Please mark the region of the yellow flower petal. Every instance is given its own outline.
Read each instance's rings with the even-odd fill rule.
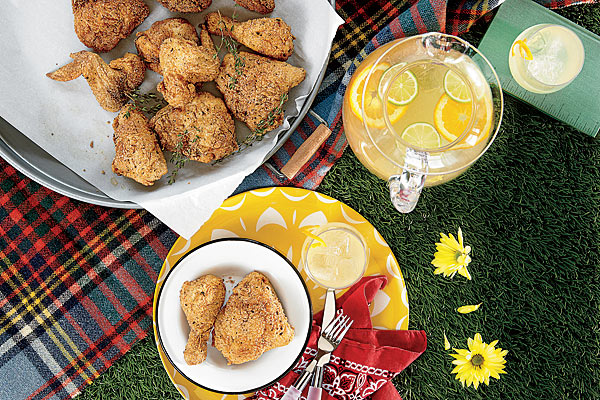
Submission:
[[[450,350],[451,346],[450,343],[447,338],[445,332],[444,334],[444,349],[446,350]]]
[[[477,310],[483,304],[481,303],[480,303],[476,305],[467,305],[457,308],[457,311],[462,314],[465,314],[470,313]]]

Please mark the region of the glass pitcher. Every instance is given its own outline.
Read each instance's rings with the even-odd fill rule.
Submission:
[[[428,33],[390,42],[373,52],[360,64],[349,83],[344,97],[343,120],[348,142],[358,158],[372,173],[389,182],[390,198],[397,211],[407,213],[414,209],[423,187],[441,184],[457,177],[485,153],[497,135],[503,112],[503,97],[500,82],[491,64],[476,48],[458,37],[440,33]]]

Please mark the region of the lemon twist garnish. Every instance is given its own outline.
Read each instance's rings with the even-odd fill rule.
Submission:
[[[527,39],[526,38],[522,40],[517,40],[513,45],[511,51],[511,55],[514,56],[515,54],[515,47],[519,45],[520,53],[521,57],[522,57],[526,60],[532,60],[533,58],[532,54],[526,43]]]
[[[321,238],[310,231],[311,227],[307,227],[302,229],[301,228],[301,232],[305,234],[308,237],[312,239],[317,242],[311,244],[311,248],[313,246],[327,246],[325,241]]]

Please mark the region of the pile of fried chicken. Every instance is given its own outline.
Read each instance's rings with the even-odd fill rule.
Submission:
[[[280,126],[283,121],[282,103],[291,89],[304,81],[306,70],[284,62],[292,55],[294,47],[291,29],[282,19],[265,17],[239,22],[218,12],[208,12],[198,34],[196,28],[184,18],[170,18],[155,22],[145,31],[136,33],[135,43],[138,54],[127,53],[122,57],[106,63],[97,53],[110,51],[123,39],[129,36],[149,15],[149,9],[143,0],[72,0],[75,31],[82,43],[95,51],[81,51],[71,54],[72,62],[46,75],[55,81],[69,81],[83,75],[101,107],[108,111],[119,112],[113,123],[115,151],[112,169],[115,173],[132,179],[146,186],[152,185],[168,172],[163,150],[175,152],[188,159],[208,164],[238,151],[235,129],[234,117],[245,123],[254,134],[262,135]],[[168,104],[149,119],[135,104],[128,103],[132,94],[144,80],[146,67],[163,76],[156,89]],[[201,12],[210,6],[212,0],[156,0],[173,12]],[[265,15],[275,8],[274,0],[235,0],[240,6]],[[222,62],[210,34],[220,36],[222,45],[225,40],[228,51]],[[202,90],[202,83],[214,81],[223,98]],[[238,51],[238,43],[257,53]]]
[[[257,359],[266,351],[289,344],[294,336],[294,329],[289,323],[277,294],[267,277],[259,272],[253,271],[242,279],[234,289],[227,302],[223,308],[226,289],[222,278],[211,275],[205,275],[193,281],[185,281],[180,291],[180,303],[190,327],[190,331],[184,353],[186,364],[195,365],[202,363],[207,358],[207,342],[212,330],[215,348],[221,352],[230,364],[239,364]]]

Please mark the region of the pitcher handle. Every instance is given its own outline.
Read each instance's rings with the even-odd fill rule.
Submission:
[[[405,162],[405,167],[400,175],[393,175],[388,179],[390,194],[390,198],[392,203],[397,210],[402,213],[408,213],[414,210],[424,186],[426,177],[428,170],[428,153],[422,152],[407,148]]]

